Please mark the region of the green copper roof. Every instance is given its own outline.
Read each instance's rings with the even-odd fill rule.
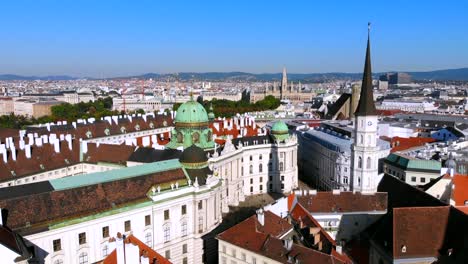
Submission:
[[[440,171],[441,167],[441,162],[434,160],[428,160],[413,158],[411,158],[404,156],[392,153],[387,158],[387,160],[404,169],[423,170],[429,170]]]
[[[274,134],[278,132],[282,133],[286,132],[286,133],[288,132],[288,128],[286,124],[282,121],[278,121],[274,123],[272,127],[272,133]]]
[[[184,103],[178,108],[175,120],[175,123],[201,123],[208,122],[208,115],[206,111],[203,106],[199,103],[191,99],[191,100],[185,103]]]
[[[90,185],[136,177],[175,169],[182,168],[182,166],[177,159],[169,160],[151,163],[119,169],[100,172],[87,174],[83,174],[64,178],[54,179],[49,181],[55,190],[61,190],[75,188]]]

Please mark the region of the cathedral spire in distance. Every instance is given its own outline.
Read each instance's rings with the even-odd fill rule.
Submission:
[[[283,92],[286,92],[288,88],[287,76],[286,67],[283,67],[282,78],[281,88]]]
[[[370,21],[368,24],[368,36],[365,63],[363,76],[359,102],[354,116],[362,116],[377,115],[373,96],[372,73],[371,66],[370,43]]]

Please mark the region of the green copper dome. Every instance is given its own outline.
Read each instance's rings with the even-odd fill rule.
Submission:
[[[287,134],[288,132],[288,128],[286,124],[282,121],[278,121],[274,123],[271,130],[272,132],[272,134]]]
[[[183,104],[178,108],[176,116],[175,121],[176,126],[186,126],[190,127],[203,125],[207,125],[208,121],[208,115],[206,111],[203,106],[199,103],[191,99],[191,100]]]
[[[273,124],[271,131],[272,136],[278,141],[283,141],[289,137],[289,133],[287,125],[282,121],[278,121]]]

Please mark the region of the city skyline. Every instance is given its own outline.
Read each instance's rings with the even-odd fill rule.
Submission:
[[[390,6],[362,1],[350,4],[298,3],[283,6],[276,2],[266,5],[243,2],[235,4],[213,2],[199,5],[190,3],[155,3],[145,2],[133,6],[130,2],[105,2],[55,3],[47,1],[42,3],[28,2],[4,4],[5,10],[10,10],[0,20],[4,26],[2,41],[0,45],[0,74],[10,74],[44,76],[49,75],[69,75],[77,77],[113,77],[138,75],[146,73],[201,72],[223,72],[278,73],[284,65],[290,73],[362,72],[362,48],[365,44],[367,22],[372,21],[372,37],[375,44],[373,67],[375,72],[396,71],[426,71],[467,67],[468,53],[468,37],[463,33],[468,24],[463,15],[468,6],[461,2],[439,5],[433,0],[422,5],[397,1]]]

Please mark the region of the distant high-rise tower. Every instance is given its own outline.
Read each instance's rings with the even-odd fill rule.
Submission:
[[[352,181],[353,190],[364,192],[375,192],[379,183],[378,176],[378,166],[377,127],[378,117],[373,98],[373,92],[370,49],[370,26],[369,28],[366,55],[365,64],[362,83],[358,105],[355,112],[354,135],[355,135],[352,147],[352,159],[351,163]]]

